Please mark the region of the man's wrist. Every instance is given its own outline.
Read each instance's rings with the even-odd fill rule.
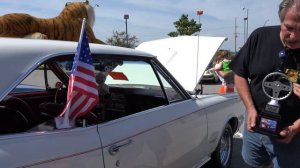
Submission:
[[[256,112],[256,108],[255,108],[254,104],[247,104],[246,106],[245,104],[247,112]]]
[[[292,126],[293,130],[293,132],[298,133],[300,132],[300,118],[294,122]]]

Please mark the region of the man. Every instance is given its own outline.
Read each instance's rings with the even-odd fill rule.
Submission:
[[[256,120],[259,114],[264,110],[266,105],[271,100],[264,93],[262,87],[262,82],[266,75],[277,70],[282,64],[282,60],[278,57],[279,53],[285,52],[289,53],[291,60],[288,64],[292,69],[300,70],[300,0],[283,0],[279,6],[279,15],[281,26],[272,26],[259,28],[253,32],[245,44],[231,63],[230,67],[235,73],[235,82],[236,88],[246,108],[245,127],[243,139],[242,155],[245,162],[251,166],[254,167],[294,168],[300,168],[300,90],[300,85],[293,82],[293,93],[286,99],[279,101],[280,105],[280,113],[284,127],[280,132],[281,139],[272,136],[268,136],[254,131],[256,124]]]

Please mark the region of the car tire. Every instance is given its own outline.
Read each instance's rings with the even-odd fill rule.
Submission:
[[[212,167],[221,168],[227,168],[230,166],[231,162],[232,155],[233,151],[233,132],[231,126],[228,124],[227,124],[224,130],[220,139],[217,147],[215,151],[213,152],[212,157],[211,164],[214,166]]]

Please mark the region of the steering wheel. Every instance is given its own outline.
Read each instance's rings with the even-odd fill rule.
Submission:
[[[3,102],[3,105],[12,109],[19,111],[22,115],[23,113],[25,120],[26,118],[30,126],[34,126],[38,121],[38,118],[29,105],[23,100],[17,97],[12,96],[8,96],[4,98],[2,102]]]
[[[62,89],[63,85],[67,82],[69,81],[67,80],[66,80],[62,82],[57,82],[56,85],[57,89],[55,93],[54,99],[54,103],[57,104],[58,95],[60,94],[58,94]]]
[[[281,100],[286,98],[291,94],[293,85],[291,81],[289,80],[288,76],[280,72],[275,72],[268,74],[264,79],[262,83],[262,87],[265,94],[270,98],[274,100]],[[268,92],[267,93],[267,89],[271,89],[272,90],[272,94]]]
[[[88,124],[89,123],[99,123],[99,118],[92,112],[88,113],[85,115],[77,118],[85,119],[83,118],[87,119]],[[66,81],[57,83],[57,88],[54,99],[54,104],[58,104],[58,101],[57,101],[59,93],[62,89],[63,85],[67,82],[69,81],[67,79]]]

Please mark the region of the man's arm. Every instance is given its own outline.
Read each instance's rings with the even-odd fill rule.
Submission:
[[[252,97],[250,91],[249,84],[247,79],[242,77],[235,74],[234,79],[236,88],[246,108],[247,114],[246,122],[247,126],[247,128],[249,131],[253,131],[253,127],[255,126],[256,122],[257,112],[254,105]]]
[[[225,72],[221,70],[220,70],[215,71],[223,78],[225,78],[231,75],[234,75],[234,72],[232,71]]]

